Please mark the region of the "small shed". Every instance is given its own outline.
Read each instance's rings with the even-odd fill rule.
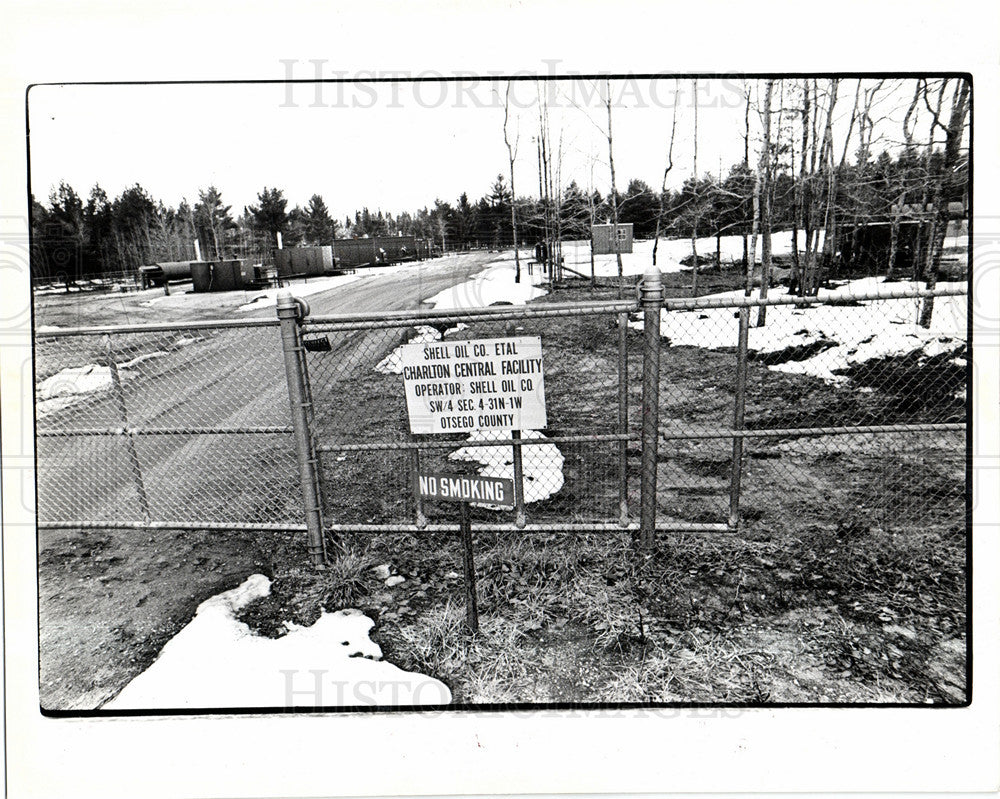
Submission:
[[[612,224],[598,224],[592,226],[592,235],[591,239],[592,251],[596,255],[616,253],[615,244],[615,237],[618,242],[618,253],[633,253],[633,223],[620,223],[616,226]]]

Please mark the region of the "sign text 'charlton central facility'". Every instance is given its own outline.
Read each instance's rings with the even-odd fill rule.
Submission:
[[[442,433],[490,430],[506,431],[544,428],[547,424],[545,402],[541,342],[539,337],[511,337],[511,338],[405,344],[401,348],[401,361],[411,433]]]

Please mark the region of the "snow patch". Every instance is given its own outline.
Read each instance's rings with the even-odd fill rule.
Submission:
[[[528,503],[540,501],[558,492],[564,484],[563,470],[564,458],[556,445],[550,443],[529,445],[521,447],[524,483],[524,502]],[[512,445],[486,446],[464,447],[449,455],[449,459],[476,462],[482,464],[477,471],[481,476],[514,479]],[[489,441],[497,436],[496,432],[476,430],[471,433],[468,442]],[[522,431],[522,438],[536,440],[545,438],[540,432],[531,430]]]
[[[295,706],[351,706],[448,704],[451,700],[450,690],[437,679],[404,670],[382,659],[381,649],[368,637],[374,622],[356,609],[325,613],[309,628],[286,623],[289,633],[275,640],[254,635],[247,625],[234,618],[237,611],[270,592],[270,580],[256,573],[239,586],[202,602],[191,622],[166,644],[154,663],[125,687],[104,709],[284,708]]]
[[[532,300],[545,295],[547,291],[537,286],[543,279],[541,268],[536,266],[530,275],[528,270],[527,259],[522,259],[520,283],[515,282],[515,265],[505,260],[494,262],[472,279],[442,291],[424,300],[436,310],[480,308],[498,304],[523,305]]]
[[[67,367],[42,381],[36,390],[36,407],[39,417],[74,404],[89,394],[105,391],[112,386],[110,366],[94,364],[87,364],[79,367]],[[148,360],[168,355],[163,350],[141,355],[129,361],[118,364],[119,377],[123,382],[136,376],[132,370],[139,364]]]
[[[819,349],[812,357],[769,364],[770,369],[787,373],[814,375],[828,382],[841,382],[847,378],[834,372],[875,359],[905,355],[919,351],[928,357],[960,351],[966,344],[966,296],[937,297],[930,329],[922,328],[916,323],[922,300],[910,299],[853,302],[853,296],[913,288],[911,283],[885,282],[879,277],[844,282],[833,289],[820,289],[818,300],[839,300],[841,304],[819,304],[809,307],[782,305],[768,307],[765,328],[751,327],[749,333],[749,351],[758,354],[775,353],[833,341],[833,346]],[[736,346],[737,326],[734,307],[700,309],[692,311],[662,311],[660,331],[675,346],[693,346],[711,349]],[[743,296],[742,289],[709,296],[734,299]],[[938,283],[941,288],[963,287],[961,283]],[[629,324],[641,330],[642,321]],[[751,309],[751,321],[755,319],[756,309]],[[759,289],[752,296],[759,297]]]

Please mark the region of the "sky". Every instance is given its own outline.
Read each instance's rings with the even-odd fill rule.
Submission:
[[[279,81],[260,84],[37,85],[29,93],[31,191],[43,202],[62,179],[85,197],[96,182],[112,197],[137,182],[168,205],[197,201],[198,191],[215,184],[237,216],[265,186],[283,189],[290,206],[307,203],[312,194],[320,193],[337,219],[364,207],[396,213],[432,205],[436,197],[453,203],[464,190],[472,202],[487,193],[499,172],[509,181],[508,152],[503,138],[507,81],[482,77],[455,82],[329,83]],[[698,128],[698,173],[724,173],[744,156],[744,82],[739,79],[701,79],[695,96],[692,79],[621,78],[611,82],[614,157],[619,191],[634,177],[660,188],[675,111],[676,129],[669,186],[676,189],[693,171],[695,116]],[[572,78],[558,81],[514,80],[510,85],[509,138],[517,144],[515,185],[518,195],[538,196],[537,144],[539,90],[546,93],[551,147],[561,154],[560,182],[591,186],[606,194],[610,185],[604,80]],[[884,88],[885,125],[897,127],[913,90],[912,81]],[[837,108],[838,129],[846,130],[857,81],[845,81]],[[318,69],[306,62],[283,63],[285,76],[307,81]],[[755,144],[760,138],[760,117],[752,114],[751,137]]]

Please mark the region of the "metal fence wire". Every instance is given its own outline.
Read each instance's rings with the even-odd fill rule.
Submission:
[[[39,524],[71,521],[121,523],[216,523],[232,525],[301,524],[302,511],[298,496],[281,349],[273,323],[235,328],[205,326],[176,329],[128,330],[39,337],[36,343],[36,402]]]
[[[628,495],[628,473],[623,481],[621,457],[629,436],[624,412],[628,382],[618,345],[619,328],[627,313],[583,308],[555,327],[544,310],[506,308],[502,315],[457,314],[416,319],[343,322],[307,321],[303,328],[321,464],[325,517],[341,529],[376,524],[417,529],[438,523],[455,524],[459,508],[437,503],[430,507],[413,496],[413,479],[418,470],[459,474],[478,474],[515,479],[516,468],[523,486],[523,508],[508,511],[473,508],[477,521],[519,528],[531,524],[598,524],[620,521],[622,504]],[[536,335],[541,338],[548,426],[544,431],[523,431],[516,442],[510,431],[474,431],[470,433],[430,435],[410,434],[404,394],[400,348],[405,343],[455,342]]]
[[[39,526],[44,527],[154,527],[307,530],[313,561],[325,558],[325,532],[453,529],[460,511],[456,505],[423,502],[413,487],[420,471],[514,478],[519,490],[516,508],[472,507],[478,529],[570,530],[631,529],[648,546],[656,529],[712,531],[811,523],[894,531],[935,527],[964,530],[967,353],[965,288],[846,295],[835,290],[819,298],[718,296],[664,301],[659,283],[647,278],[637,299],[492,307],[472,310],[313,317],[292,298],[279,299],[278,319],[62,330],[37,335],[35,353]],[[410,433],[404,396],[400,346],[536,335],[542,343],[547,421],[546,429],[430,435]],[[914,325],[928,293],[936,297],[931,327]]]

